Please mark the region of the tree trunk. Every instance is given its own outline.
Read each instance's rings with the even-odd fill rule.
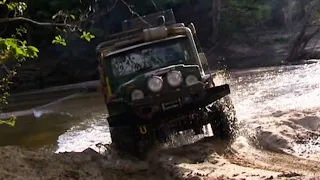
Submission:
[[[212,21],[212,40],[214,43],[217,39],[219,34],[219,26],[220,16],[221,0],[213,0],[212,5],[212,10],[213,14]]]
[[[287,2],[287,6],[283,8],[282,9],[284,16],[284,24],[289,31],[291,34],[293,29],[293,24],[292,20],[293,12],[294,4],[291,2]]]
[[[287,60],[288,62],[292,62],[300,60],[302,53],[305,49],[308,43],[313,37],[319,33],[320,29],[320,28],[315,29],[312,33],[308,34],[306,34],[307,26],[309,25],[305,24],[299,34],[295,40],[289,53],[288,56]]]
[[[304,25],[299,33],[299,34],[295,40],[294,41],[291,47],[291,50],[290,50],[286,61],[291,62],[295,61],[296,60],[299,49],[300,45],[301,47],[301,42],[302,40],[305,35],[307,26],[305,25]]]

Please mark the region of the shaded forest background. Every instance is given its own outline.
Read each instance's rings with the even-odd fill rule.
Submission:
[[[173,9],[177,21],[188,24],[192,22],[196,25],[199,40],[208,57],[209,63],[212,68],[244,68],[260,66],[280,65],[287,54],[289,45],[293,35],[301,30],[302,23],[307,14],[306,7],[311,2],[303,0],[200,0],[113,0],[55,0],[51,1],[45,0],[26,1],[28,8],[23,16],[39,22],[51,22],[53,15],[65,12],[72,13],[77,17],[82,28],[94,34],[95,38],[89,42],[79,39],[79,35],[52,26],[44,27],[25,21],[16,21],[8,23],[0,23],[0,37],[8,37],[20,26],[24,26],[28,31],[24,38],[32,45],[39,49],[39,57],[34,60],[27,61],[19,69],[12,88],[15,92],[73,83],[94,80],[98,79],[97,64],[95,53],[95,46],[100,43],[110,34],[120,31],[122,21],[141,15],[169,9]],[[52,45],[52,39],[58,34],[65,38],[67,46]],[[6,16],[7,12],[0,6],[0,17]]]

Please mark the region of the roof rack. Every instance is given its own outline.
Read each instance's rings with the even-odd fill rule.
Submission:
[[[162,11],[142,16],[128,20],[123,21],[122,26],[122,32],[117,33],[109,35],[105,41],[99,44],[96,48],[96,52],[100,52],[101,49],[123,41],[132,42],[139,41],[142,37],[143,28],[144,29],[159,26],[159,17],[163,16],[165,19],[164,25],[168,26],[176,24],[176,22],[174,14],[171,8],[170,10]]]
[[[172,9],[168,9],[170,10],[162,11],[158,12],[142,16],[138,17],[128,20],[123,21],[122,26],[122,31],[126,31],[130,30],[139,29],[149,28],[153,27],[158,26],[158,19],[160,16],[164,16],[165,20],[165,25],[169,25],[177,23],[173,12]]]
[[[112,34],[107,37],[107,40],[118,39],[116,38],[123,37],[138,34],[144,29],[159,26],[158,22],[158,18],[162,15],[165,19],[165,23],[163,24],[167,26],[169,25],[176,24],[175,16],[174,15],[172,9],[167,10],[159,12],[146,15],[135,18],[128,20],[124,20],[122,24],[122,30],[121,32]]]

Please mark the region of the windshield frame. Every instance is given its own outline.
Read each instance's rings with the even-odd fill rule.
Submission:
[[[126,52],[143,47],[151,46],[162,42],[166,42],[177,39],[181,39],[186,41],[186,43],[189,43],[187,36],[183,35],[177,35],[179,36],[169,37],[164,39],[152,41],[153,42],[147,42],[139,44],[125,48],[110,52],[105,55],[104,58],[107,63],[109,67],[108,66],[109,72],[108,70],[109,78],[111,75],[113,80],[117,79],[117,81],[121,81],[121,79],[127,79],[138,74],[143,74],[143,72],[136,71],[126,75],[118,76],[114,75],[112,65],[112,60],[109,58],[111,57],[121,53]],[[187,51],[188,51],[190,59],[190,60],[183,63],[187,64],[196,63],[196,60],[192,60],[194,59],[193,56],[194,56],[191,45],[188,45]],[[174,61],[171,63],[166,63],[161,66],[154,68],[148,69],[148,71],[168,66],[175,64],[182,64]]]

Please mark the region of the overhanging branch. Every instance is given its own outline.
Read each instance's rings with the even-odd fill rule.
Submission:
[[[0,23],[5,23],[17,21],[24,21],[40,26],[47,26],[64,27],[74,27],[73,25],[64,23],[56,23],[40,22],[27,18],[23,17],[14,17],[12,18],[0,18]]]

